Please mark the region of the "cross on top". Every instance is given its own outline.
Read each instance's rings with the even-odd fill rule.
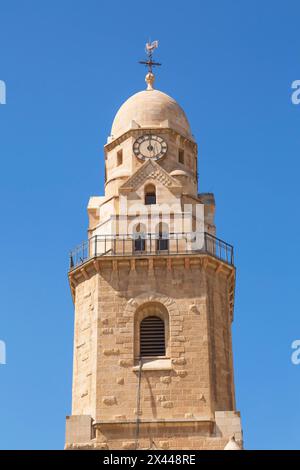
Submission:
[[[154,50],[158,47],[158,42],[157,40],[150,43],[151,42],[146,43],[146,45],[145,50],[148,57],[148,60],[144,61],[139,61],[139,63],[147,66],[148,68],[148,72],[152,74],[152,68],[156,66],[160,66],[163,64],[156,62],[155,62],[151,59],[153,59],[153,54]]]

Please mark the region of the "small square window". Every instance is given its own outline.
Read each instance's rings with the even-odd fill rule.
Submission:
[[[145,205],[152,205],[156,204],[156,194],[154,193],[147,193],[145,196]]]
[[[179,148],[178,155],[178,159],[179,163],[184,164],[184,150],[180,149]]]
[[[123,161],[123,151],[121,150],[120,149],[117,153],[117,166],[118,166],[122,165]]]

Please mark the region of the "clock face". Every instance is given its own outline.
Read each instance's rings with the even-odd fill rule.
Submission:
[[[156,135],[152,134],[146,134],[136,139],[133,145],[133,152],[139,159],[144,160],[150,159],[157,160],[161,159],[165,155],[167,151],[167,143],[160,137]]]

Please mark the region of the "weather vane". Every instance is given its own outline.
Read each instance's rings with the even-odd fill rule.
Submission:
[[[148,57],[148,60],[144,61],[139,61],[139,63],[147,66],[148,68],[148,72],[152,74],[152,68],[156,66],[161,66],[161,63],[155,62],[153,60],[153,54],[154,50],[158,47],[158,40],[152,42],[147,42],[146,45],[145,50]]]

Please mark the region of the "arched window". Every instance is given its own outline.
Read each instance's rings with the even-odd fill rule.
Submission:
[[[134,251],[136,252],[140,251],[141,252],[145,251],[146,247],[146,242],[145,237],[146,239],[145,226],[142,224],[138,224],[135,229],[133,236],[134,240]]]
[[[145,205],[149,205],[156,204],[156,189],[154,185],[152,184],[150,184],[145,187]]]
[[[164,322],[160,317],[156,316],[147,316],[141,321],[140,326],[140,357],[151,356],[166,356],[165,333],[165,326]]]
[[[167,224],[163,222],[159,223],[157,235],[156,246],[157,251],[165,251],[169,249],[169,229]]]

